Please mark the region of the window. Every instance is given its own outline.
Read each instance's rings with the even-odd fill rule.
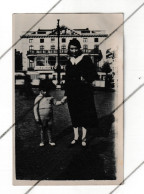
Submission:
[[[51,50],[55,50],[55,45],[51,45]]]
[[[66,45],[62,45],[61,49],[62,47],[62,49],[66,49]]]
[[[40,39],[40,43],[44,43],[44,39]]]
[[[88,45],[83,45],[83,52],[86,53],[88,52]]]
[[[53,36],[51,39],[51,42],[54,42],[55,40],[55,38]]]
[[[34,39],[29,39],[29,43],[32,43],[32,40]]]
[[[56,80],[56,75],[53,75],[53,80]]]
[[[39,56],[36,58],[36,65],[39,66],[45,66],[45,57]]]
[[[49,56],[48,61],[48,63],[52,66],[54,66],[56,63],[56,57],[54,56]]]
[[[88,49],[88,45],[83,45],[84,50],[85,49]]]
[[[50,53],[55,53],[55,45],[51,45],[51,48]]]
[[[94,38],[94,42],[98,42],[98,38]]]
[[[29,67],[32,68],[32,62],[29,62]]]
[[[30,51],[33,50],[33,45],[30,45],[29,48]]]
[[[44,50],[44,46],[42,44],[40,47],[40,50]]]
[[[98,45],[94,45],[94,48],[97,49],[98,49]]]
[[[65,80],[65,77],[67,76],[63,75],[62,76],[62,80]]]
[[[66,38],[62,38],[62,43],[65,43],[66,42]]]
[[[62,45],[61,48],[62,53],[64,53],[66,49],[66,45]]]
[[[83,42],[88,42],[88,39],[87,38],[83,38]]]
[[[30,69],[34,68],[34,64],[32,60],[29,60],[29,67]]]

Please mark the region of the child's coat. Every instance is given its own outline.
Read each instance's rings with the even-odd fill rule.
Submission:
[[[41,94],[39,94],[36,98],[34,104],[34,113],[35,119],[36,121],[40,121],[49,120],[53,118],[53,105],[60,105],[61,103],[61,101],[57,101],[53,98],[55,97],[46,97]]]

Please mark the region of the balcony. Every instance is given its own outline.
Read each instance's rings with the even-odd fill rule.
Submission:
[[[58,54],[58,50],[28,50],[27,53],[28,56],[36,56],[38,54]],[[94,52],[93,53],[94,49],[82,49],[82,52],[85,54],[92,54],[92,53],[96,55],[99,53]],[[67,54],[68,50],[66,49],[60,49],[60,54]]]
[[[44,54],[58,54],[58,50],[29,50],[28,52],[27,50],[27,55],[31,55]],[[66,49],[61,49],[60,52],[60,54],[67,54],[68,50]]]

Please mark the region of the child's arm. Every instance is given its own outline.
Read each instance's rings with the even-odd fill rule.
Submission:
[[[61,101],[57,101],[57,100],[53,98],[53,104],[57,106],[62,105],[62,102]]]
[[[34,112],[34,116],[36,121],[39,122],[39,118],[38,107],[38,105],[40,101],[42,99],[37,97],[34,102],[34,110],[33,108]]]
[[[67,101],[67,96],[64,96],[61,101],[63,104]]]
[[[60,105],[64,104],[66,99],[64,97],[61,101],[57,101],[57,100],[53,98],[53,104],[57,106]]]

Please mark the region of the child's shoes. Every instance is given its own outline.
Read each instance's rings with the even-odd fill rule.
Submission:
[[[43,147],[44,146],[44,142],[41,142],[40,145],[40,147]]]
[[[82,141],[82,146],[85,147],[86,147],[86,142]]]
[[[49,142],[49,145],[53,146],[57,145],[53,142]]]
[[[74,145],[78,143],[78,139],[74,139],[71,141],[71,145]]]
[[[83,139],[82,140],[82,147],[86,147],[86,138],[85,138]]]

